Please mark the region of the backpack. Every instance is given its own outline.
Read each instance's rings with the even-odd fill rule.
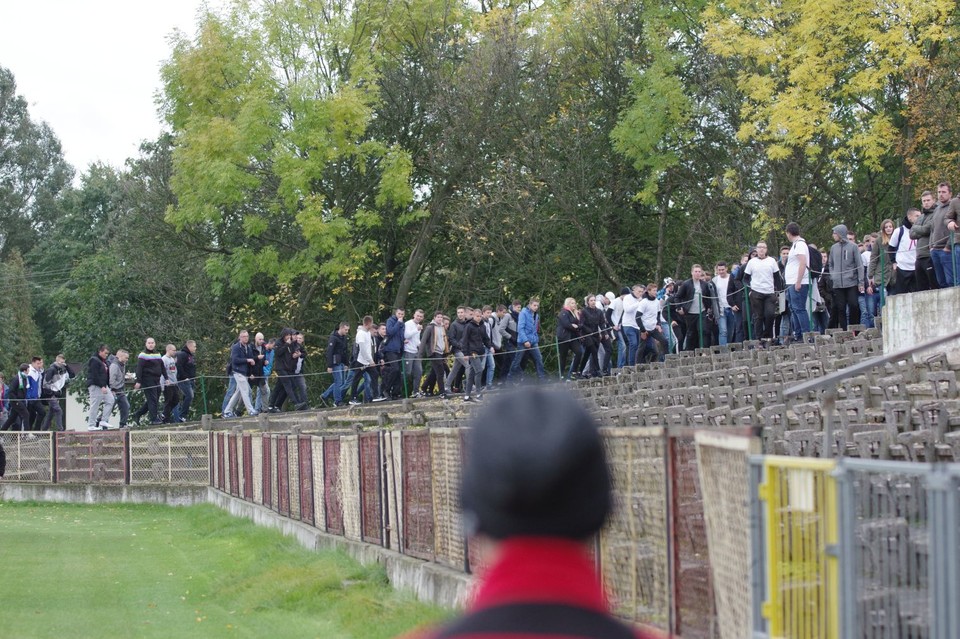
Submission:
[[[824,270],[823,258],[818,249],[812,248],[808,243],[808,269],[814,277],[818,277],[822,275]]]

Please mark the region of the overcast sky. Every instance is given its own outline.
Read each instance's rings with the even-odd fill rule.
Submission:
[[[159,68],[170,52],[169,36],[176,28],[191,36],[196,32],[196,17],[203,0],[0,0],[0,65],[11,70],[17,83],[17,91],[28,101],[31,118],[48,122],[61,141],[66,159],[81,173],[95,160],[120,167],[126,158],[136,156],[139,143],[145,139],[155,139],[161,130],[154,97],[160,86]],[[226,3],[222,0],[210,0],[208,6],[219,7]]]

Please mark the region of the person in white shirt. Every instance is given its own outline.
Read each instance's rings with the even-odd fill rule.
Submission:
[[[373,318],[369,316],[365,316],[357,330],[355,340],[355,356],[350,366],[355,372],[350,391],[350,405],[357,405],[361,403],[358,397],[358,389],[360,381],[364,379],[364,398],[366,402],[383,400],[379,392],[379,371],[374,358],[374,346],[372,334],[374,329]]]
[[[626,364],[628,345],[622,328],[623,308],[623,300],[625,296],[630,295],[630,288],[624,287],[620,290],[620,295],[611,300],[608,321],[611,327],[613,339],[617,340],[617,347],[618,351],[617,360],[617,368],[623,368]]]
[[[756,247],[757,256],[750,259],[745,268],[741,271],[744,280],[750,291],[748,296],[752,318],[754,339],[772,339],[775,319],[777,312],[777,299],[776,290],[781,278],[778,264],[776,260],[767,255],[767,246],[765,242],[759,242]]]
[[[423,376],[422,363],[418,355],[421,333],[423,326],[424,313],[423,309],[418,309],[413,313],[413,318],[405,322],[404,329],[403,359],[405,372],[413,382],[407,381],[407,387],[414,396],[420,396],[420,393],[416,391]]]
[[[724,345],[728,344],[729,333],[732,332],[734,319],[733,311],[727,300],[728,288],[730,281],[726,262],[720,261],[715,264],[715,275],[712,280],[718,296],[719,316],[717,317],[719,345]]]
[[[641,317],[640,328],[640,336],[642,348],[639,360],[643,362],[656,360],[663,361],[664,356],[669,349],[667,340],[663,333],[660,322],[661,301],[657,299],[657,288],[655,283],[649,283],[638,305],[638,311]]]
[[[910,229],[919,218],[921,214],[920,209],[910,208],[907,212],[902,224],[893,232],[890,241],[890,247],[895,250],[893,262],[893,267],[896,273],[896,293],[901,294],[917,291],[916,269],[917,257],[916,245],[918,241],[910,237]]]
[[[810,331],[810,310],[807,303],[810,298],[810,289],[808,268],[809,256],[809,249],[807,243],[800,235],[800,227],[796,222],[791,222],[786,225],[785,232],[788,240],[791,244],[784,273],[784,280],[791,317],[791,324],[794,340],[801,340],[803,334]]]
[[[621,324],[627,344],[627,357],[625,366],[635,366],[638,353],[639,341],[639,327],[636,321],[636,315],[639,304],[639,298],[643,295],[644,287],[638,284],[633,286],[632,293],[622,296],[623,300],[623,308]]]

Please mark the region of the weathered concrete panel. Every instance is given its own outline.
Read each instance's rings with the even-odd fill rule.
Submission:
[[[926,341],[949,334],[957,330],[960,316],[960,286],[952,288],[890,296],[882,312],[883,348],[886,355],[909,348]],[[945,352],[951,365],[960,365],[960,339],[940,348],[937,352]],[[922,362],[936,351],[926,351],[913,355],[915,362]]]

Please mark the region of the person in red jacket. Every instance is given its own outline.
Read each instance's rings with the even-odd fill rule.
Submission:
[[[463,518],[467,532],[480,542],[487,567],[480,576],[476,594],[463,616],[438,629],[421,631],[412,636],[424,639],[653,639],[613,616],[587,543],[601,528],[612,507],[611,481],[596,421],[570,394],[532,387],[521,393],[508,394],[486,405],[476,417],[468,439],[461,491]]]

